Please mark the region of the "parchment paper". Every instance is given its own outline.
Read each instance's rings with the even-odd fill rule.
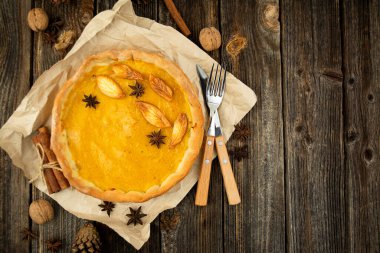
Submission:
[[[0,145],[10,156],[14,165],[22,169],[29,179],[36,177],[40,172],[40,164],[36,150],[31,140],[32,134],[43,125],[50,127],[50,119],[53,102],[56,94],[60,87],[73,75],[84,59],[91,55],[110,49],[121,49],[132,48],[161,53],[178,64],[198,88],[200,102],[204,105],[198,78],[195,67],[196,62],[209,72],[214,60],[207,54],[180,33],[171,27],[159,24],[152,20],[136,16],[130,0],[119,0],[112,10],[108,10],[98,14],[87,26],[78,40],[67,56],[41,75],[13,114],[0,131]],[[191,170],[187,177],[165,194],[141,204],[135,203],[117,203],[115,208],[110,217],[98,207],[100,200],[83,194],[74,189],[69,189],[50,195],[57,202],[67,211],[81,218],[101,222],[109,226],[138,250],[150,237],[150,223],[164,210],[175,207],[185,196],[195,184],[198,178],[199,168],[199,158]],[[228,74],[226,91],[223,103],[219,110],[224,133],[226,138],[230,138],[235,126],[253,106],[256,102],[256,97],[253,91],[233,76]],[[144,213],[149,215],[143,219],[145,225],[126,226],[127,219],[126,214],[130,212],[128,207],[136,208],[141,205]],[[41,178],[32,183],[40,190],[47,193],[47,189]]]

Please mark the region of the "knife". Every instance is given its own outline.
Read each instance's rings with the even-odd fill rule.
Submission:
[[[224,183],[228,199],[229,205],[235,205],[241,202],[239,193],[233,173],[231,165],[229,160],[228,153],[226,148],[219,117],[218,110],[212,113],[211,118],[212,118],[208,134],[210,136],[214,136],[216,144],[219,161],[221,165],[221,169]],[[196,205],[204,206],[207,205],[207,199],[208,193],[211,164],[207,166],[207,162],[204,169],[202,164],[202,166],[200,178],[201,184],[198,182],[197,192],[195,201]],[[198,75],[200,79],[202,90],[203,98],[207,104],[206,88],[208,80],[208,76],[198,63],[196,67]],[[209,157],[210,161],[212,161],[211,154],[212,156],[212,149],[210,145],[214,145],[214,141],[209,140],[208,136],[205,152],[205,157]]]
[[[206,103],[207,103],[206,90],[207,83],[208,77],[207,75],[200,65],[196,64],[196,68],[198,75],[200,79],[200,81],[202,92],[203,98],[205,102]],[[207,106],[205,106],[207,110],[209,110]]]

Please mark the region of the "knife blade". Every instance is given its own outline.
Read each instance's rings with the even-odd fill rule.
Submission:
[[[201,86],[203,98],[205,102],[206,103],[207,103],[206,90],[207,82],[208,80],[208,76],[205,71],[204,71],[200,65],[196,64],[196,68],[198,75],[200,79]],[[205,107],[208,111],[209,110],[207,106]]]

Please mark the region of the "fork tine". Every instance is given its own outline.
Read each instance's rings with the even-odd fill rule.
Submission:
[[[224,75],[221,87],[220,96],[223,97],[224,95],[226,84],[226,76],[227,72],[225,68],[224,70]]]
[[[215,92],[215,96],[220,96],[219,93],[220,95],[221,83],[221,77],[223,69],[222,65],[220,65],[220,70],[218,74],[219,74],[218,82],[216,86]]]
[[[211,95],[213,95],[213,97],[216,93],[216,82],[218,74],[219,64],[217,64],[217,67],[215,71],[214,81],[212,83],[210,88],[211,88],[210,96]]]
[[[210,86],[212,85],[210,85],[213,73],[214,66],[214,62],[211,69],[210,75],[207,82],[206,89],[206,93],[210,93],[210,88],[211,90]]]

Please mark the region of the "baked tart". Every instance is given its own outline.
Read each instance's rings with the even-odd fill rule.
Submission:
[[[115,202],[142,202],[164,193],[186,176],[198,155],[203,138],[203,114],[195,89],[189,79],[176,64],[157,54],[134,50],[108,51],[92,56],[85,60],[74,76],[62,87],[55,99],[52,117],[52,147],[65,176],[73,187],[82,192],[100,199]]]

